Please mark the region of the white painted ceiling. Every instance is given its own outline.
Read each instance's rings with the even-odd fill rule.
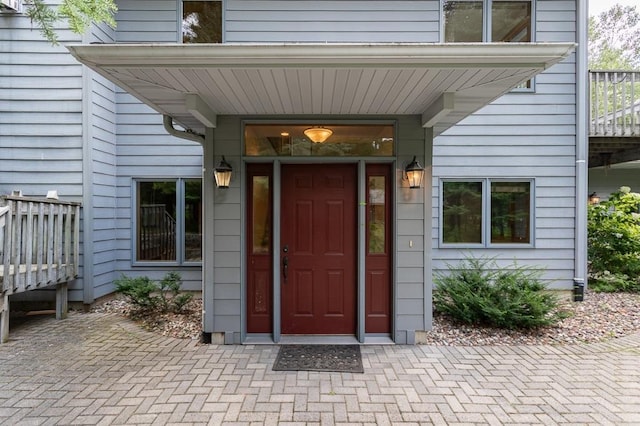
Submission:
[[[433,126],[435,136],[496,98],[570,55],[576,45],[568,43],[500,43],[457,44],[307,44],[265,45],[225,44],[106,44],[74,45],[67,47],[78,60],[161,113],[169,116],[186,128],[202,132],[205,126],[215,124],[216,115],[240,115],[255,118],[279,116],[297,117],[362,116],[374,117],[411,114],[423,115],[424,126]],[[443,93],[453,94],[453,104],[442,105]],[[198,113],[194,114],[194,104],[186,101],[195,95]]]

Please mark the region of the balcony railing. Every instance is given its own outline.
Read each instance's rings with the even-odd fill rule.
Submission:
[[[591,98],[590,113],[590,136],[626,137],[633,136],[640,136],[640,72],[632,71],[590,71],[590,94]]]

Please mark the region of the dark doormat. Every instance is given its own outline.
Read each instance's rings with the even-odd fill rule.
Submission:
[[[273,367],[273,371],[309,371],[332,372],[341,372],[364,373],[360,349],[359,345],[281,345],[279,352]]]

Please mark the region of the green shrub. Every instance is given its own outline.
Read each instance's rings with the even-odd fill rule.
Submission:
[[[193,295],[190,293],[180,293],[181,277],[179,273],[175,272],[168,272],[159,283],[153,282],[150,278],[145,276],[132,278],[124,275],[119,279],[114,282],[117,292],[123,294],[128,297],[131,303],[139,310],[148,310],[157,309],[163,312],[173,312],[178,313],[182,312],[191,300]]]
[[[640,292],[639,283],[637,279],[630,279],[627,275],[619,273],[610,273],[608,270],[601,273],[599,272],[593,273],[590,277],[590,289],[591,289],[597,292],[606,292],[610,293],[617,292]]]
[[[182,311],[192,298],[192,293],[180,293],[181,285],[181,277],[179,273],[175,272],[168,272],[159,283],[159,294],[160,304],[164,312],[170,311],[178,313]]]
[[[126,295],[132,304],[139,309],[147,310],[154,308],[157,304],[157,298],[151,294],[157,291],[157,286],[150,278],[145,276],[137,277],[128,277],[122,274],[121,278],[114,281],[116,292]]]
[[[561,317],[558,308],[558,299],[553,293],[546,291],[546,287],[540,280],[541,271],[515,265],[507,269],[499,269],[495,261],[484,258],[467,258],[457,267],[449,266],[448,273],[438,274],[435,279],[434,306],[437,311],[447,315],[458,321],[465,323],[511,329],[522,328],[532,328],[555,324]]]
[[[193,298],[193,294],[189,293],[180,293],[182,294],[177,294],[173,297],[172,302],[172,311],[176,313],[182,313],[185,309],[188,304]]]
[[[590,287],[597,291],[606,291],[610,292],[625,291],[640,292],[640,194],[631,192],[629,187],[621,187],[619,191],[611,194],[609,200],[588,206],[588,252]]]

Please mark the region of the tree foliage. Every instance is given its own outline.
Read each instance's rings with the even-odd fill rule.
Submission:
[[[113,0],[62,0],[61,4],[56,8],[49,5],[43,0],[27,0],[23,2],[26,9],[26,14],[31,20],[33,25],[38,27],[43,37],[56,46],[58,43],[58,36],[55,29],[55,24],[62,20],[66,20],[71,31],[78,34],[82,34],[87,30],[91,23],[99,24],[103,23],[115,28],[116,24],[114,15],[118,9]]]
[[[632,70],[640,67],[640,13],[635,6],[623,6],[619,4],[615,4],[608,10],[595,17],[589,17],[589,69],[594,70]]]
[[[621,187],[619,191],[612,194],[608,200],[588,207],[588,252],[590,284],[593,289],[603,291],[640,291],[640,194],[632,192],[629,187]]]

